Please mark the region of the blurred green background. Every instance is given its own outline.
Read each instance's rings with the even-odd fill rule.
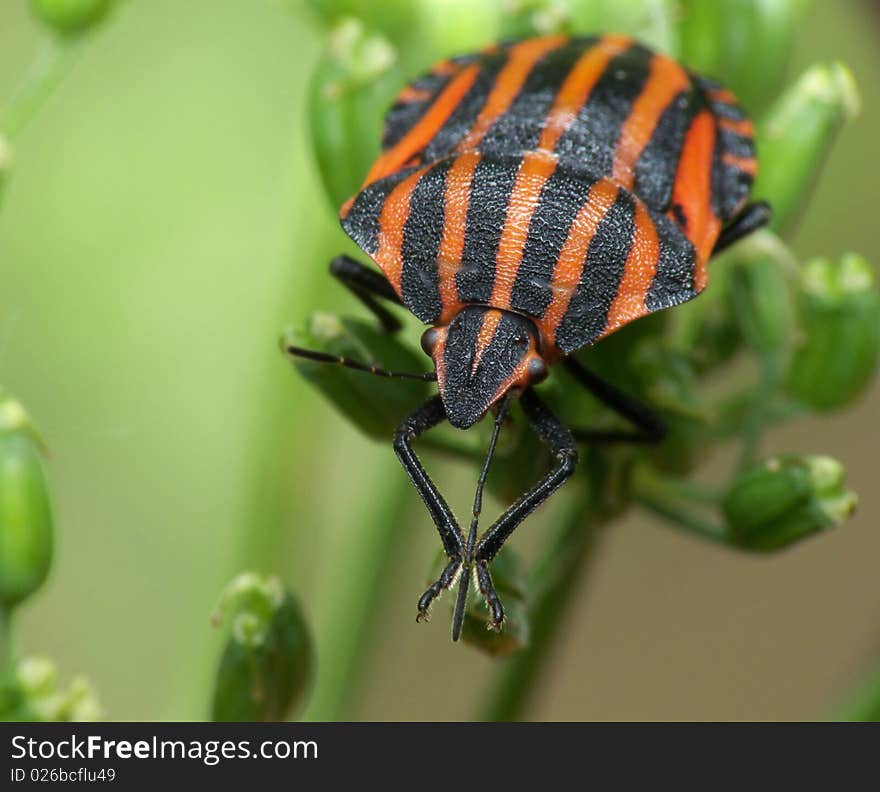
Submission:
[[[309,145],[306,109],[308,75],[321,41],[306,13],[270,0],[156,0],[129,3],[91,40],[77,66],[16,145],[15,170],[0,217],[0,381],[26,405],[48,442],[60,547],[50,582],[20,616],[24,649],[55,658],[65,675],[83,671],[94,680],[109,719],[199,719],[205,717],[221,638],[208,621],[221,587],[237,572],[250,567],[281,573],[300,596],[318,634],[320,690],[346,682],[351,669],[335,666],[326,649],[352,636],[332,633],[335,585],[363,558],[361,525],[381,518],[403,496],[410,510],[383,599],[369,626],[369,651],[356,668],[359,694],[341,715],[352,719],[468,719],[493,662],[449,641],[446,617],[415,627],[415,601],[438,541],[388,446],[365,441],[296,376],[277,351],[277,333],[315,308],[361,313],[361,308],[326,277],[326,262],[343,241],[332,211],[320,191]],[[876,387],[854,410],[822,420],[800,421],[770,435],[768,449],[829,453],[847,464],[850,485],[862,495],[859,514],[847,525],[777,556],[750,557],[675,534],[641,513],[609,530],[595,570],[571,611],[531,715],[541,719],[802,719],[832,715],[880,660],[880,544],[876,449],[879,401]],[[879,263],[877,130],[880,126],[880,18],[871,2],[819,3],[798,38],[790,75],[816,61],[842,58],[853,69],[863,97],[863,115],[842,132],[793,243],[799,254],[836,256],[853,248]],[[0,4],[0,101],[8,98],[44,40],[22,1]],[[439,481],[459,494],[452,506],[466,506],[472,471],[444,467]],[[534,535],[543,528],[537,518],[522,533]]]

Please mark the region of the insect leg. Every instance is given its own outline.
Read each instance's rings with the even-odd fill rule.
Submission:
[[[488,572],[488,563],[492,561],[504,543],[523,520],[542,503],[546,500],[574,473],[578,458],[575,440],[569,429],[560,422],[532,389],[528,388],[522,394],[520,402],[529,424],[536,433],[550,448],[556,459],[556,465],[542,480],[510,506],[486,532],[478,543],[475,554],[477,568],[478,584],[492,613],[492,627],[500,628],[504,615],[500,600],[494,590]]]
[[[416,619],[417,622],[428,621],[430,607],[435,599],[444,591],[453,586],[462,566],[462,560],[459,558],[453,558],[447,565],[436,582],[432,583],[419,599],[418,604],[418,613]]]
[[[402,326],[401,321],[376,299],[377,298],[401,305],[400,299],[388,280],[384,276],[347,255],[340,255],[330,262],[330,273],[355,295],[378,319],[385,332],[394,333],[400,330]]]
[[[340,255],[330,262],[330,272],[366,305],[378,319],[385,332],[394,333],[402,327],[401,322],[377,301],[377,297],[399,304],[401,303],[391,284],[381,275],[348,256]],[[338,364],[356,370],[387,378],[410,379],[426,381],[434,381],[436,376],[433,372],[417,373],[391,371],[342,356],[337,356],[288,344],[283,350],[289,355],[307,359],[317,362]]]
[[[491,626],[496,630],[500,629],[504,619],[504,610],[501,601],[494,588],[490,573],[488,567],[488,562],[479,560],[476,564],[477,585],[486,602],[491,614]]]
[[[412,448],[412,440],[446,419],[446,413],[440,396],[434,396],[428,400],[406,417],[395,432],[394,449],[401,463],[426,506],[438,530],[446,555],[450,560],[437,582],[428,588],[419,600],[418,607],[419,611],[418,620],[428,619],[428,609],[435,598],[454,583],[463,561],[464,547],[464,538],[448,505],[432,481]]]
[[[626,419],[635,426],[636,430],[596,430],[572,429],[572,433],[578,441],[592,444],[621,442],[625,443],[654,444],[662,442],[666,434],[666,426],[656,413],[645,404],[620,390],[582,366],[576,359],[570,357],[565,359],[564,364],[569,373],[607,407]]]
[[[747,204],[721,232],[712,251],[712,255],[717,255],[741,239],[769,223],[772,216],[772,210],[768,203],[762,201]]]

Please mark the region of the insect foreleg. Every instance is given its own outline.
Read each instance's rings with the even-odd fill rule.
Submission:
[[[550,448],[556,460],[556,465],[542,480],[510,506],[486,532],[478,543],[475,555],[478,566],[478,579],[482,587],[491,582],[488,576],[479,577],[480,562],[488,564],[520,523],[536,508],[553,494],[574,472],[578,458],[575,440],[568,428],[561,423],[532,389],[528,388],[522,394],[520,402],[528,422],[535,432]],[[493,612],[500,605],[490,588],[490,594],[485,595]]]
[[[429,512],[438,530],[446,555],[450,560],[437,582],[431,585],[419,600],[419,620],[427,619],[428,609],[433,600],[444,590],[450,587],[455,581],[463,561],[464,551],[464,537],[448,505],[429,476],[412,448],[412,440],[446,419],[446,413],[440,396],[434,396],[420,406],[404,419],[395,433],[394,450]]]

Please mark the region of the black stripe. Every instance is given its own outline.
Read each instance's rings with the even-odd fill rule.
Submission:
[[[740,158],[749,159],[755,157],[755,147],[753,138],[741,135],[731,131],[718,128],[712,164],[712,211],[723,221],[729,220],[747,198],[753,181],[752,176],[734,165],[724,163],[723,158],[726,153]]]
[[[341,226],[360,248],[370,255],[374,255],[378,250],[379,219],[386,200],[391,191],[418,168],[412,167],[396,172],[368,186],[357,195],[345,218],[340,219]]]
[[[545,120],[565,79],[584,52],[595,44],[597,38],[581,38],[566,43],[548,52],[534,65],[506,112],[497,118],[482,140],[479,149],[486,156],[518,156],[525,152],[535,149],[543,129]]]
[[[440,74],[429,72],[408,83],[408,88],[414,91],[430,93],[429,98],[423,101],[397,101],[385,115],[382,148],[386,150],[396,145],[427,111],[450,81],[466,66],[479,59],[479,55],[471,54],[450,59],[458,68],[450,73]]]
[[[717,144],[713,158],[711,179],[712,191],[712,206],[714,214],[723,221],[730,219],[747,198],[753,182],[753,176],[734,165],[724,163],[722,159],[723,150]]]
[[[725,118],[734,121],[740,121],[747,120],[747,115],[739,105],[729,104],[725,102],[715,101],[710,101],[710,107],[713,113],[720,118]]]
[[[553,298],[551,284],[554,270],[572,225],[586,200],[595,180],[583,173],[561,168],[557,168],[546,182],[530,222],[529,230],[517,276],[511,294],[511,308],[536,317],[542,317]]]
[[[696,296],[694,281],[695,255],[693,245],[669,218],[657,212],[649,211],[658,235],[659,245],[659,256],[656,272],[646,295],[645,304],[648,311],[655,311],[682,303]]]
[[[437,164],[422,175],[412,193],[408,217],[403,230],[401,285],[402,300],[414,315],[424,322],[434,322],[439,316],[442,309],[437,261],[444,225],[444,204],[446,185],[446,176],[452,161],[447,159]]]
[[[502,52],[484,57],[480,71],[476,79],[454,110],[430,141],[424,151],[423,158],[427,163],[446,156],[452,153],[461,141],[468,134],[484,105],[500,71],[506,63],[508,53]]]
[[[705,106],[702,95],[692,87],[679,93],[662,113],[652,136],[636,163],[633,191],[650,207],[664,212],[670,203],[676,173],[686,133],[695,115]]]
[[[578,286],[556,331],[556,345],[565,353],[569,353],[580,347],[593,342],[605,329],[609,310],[618,292],[628,256],[633,243],[635,228],[635,200],[626,190],[621,189],[598,226],[588,250]]]
[[[737,103],[730,103],[717,99],[713,99],[708,96],[710,92],[724,90],[724,86],[720,83],[705,76],[689,72],[690,77],[695,84],[699,86],[707,104],[716,116],[725,118],[736,121],[746,120],[747,116],[742,109]]]
[[[574,120],[558,141],[555,149],[561,161],[574,167],[585,168],[596,177],[611,174],[617,142],[622,125],[631,113],[633,104],[643,91],[650,74],[650,63],[654,53],[640,45],[635,45],[610,61]]]
[[[403,101],[396,101],[385,115],[382,148],[386,150],[396,145],[424,114],[451,79],[451,75],[438,75],[428,74],[410,83],[408,87],[413,90],[429,92],[430,96],[426,100]]]
[[[751,137],[741,135],[733,131],[721,128],[718,136],[722,146],[726,151],[735,156],[743,158],[750,158],[754,156],[754,141]]]
[[[483,159],[479,161],[474,173],[469,199],[461,264],[455,278],[460,300],[464,302],[486,303],[493,292],[497,251],[511,195],[521,161],[511,158]]]

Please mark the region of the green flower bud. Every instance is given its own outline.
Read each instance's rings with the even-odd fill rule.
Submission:
[[[415,18],[415,5],[412,0],[383,0],[379,3],[374,0],[307,0],[307,4],[325,25],[334,27],[345,21],[356,20],[395,40],[405,36],[407,32],[412,30]]]
[[[776,94],[783,76],[797,25],[810,3],[803,0],[710,0],[682,0],[679,4],[678,23],[679,54],[684,63],[697,71],[723,81],[753,113]]]
[[[863,392],[877,370],[880,338],[880,302],[874,270],[864,258],[848,253],[839,263],[817,258],[803,268],[800,279],[799,309],[801,330],[788,373],[786,387],[789,393],[812,409],[823,411],[832,410],[851,402]]]
[[[731,541],[741,547],[752,550],[772,550],[782,548],[810,535],[836,526],[853,513],[858,499],[854,492],[843,489],[844,470],[841,464],[832,458],[821,456],[776,456],[743,472],[736,480],[722,502]]]
[[[339,23],[328,35],[326,50],[313,74],[310,87],[310,117],[312,141],[323,185],[335,212],[358,190],[379,151],[383,115],[404,83],[397,65],[397,52],[387,39],[366,29],[360,20],[348,18]]]
[[[783,268],[788,255],[781,243],[771,235],[761,235],[740,251],[731,269],[728,296],[731,312],[737,323],[741,336],[749,347],[759,354],[766,355],[776,354],[784,350],[793,322],[793,314],[788,284]]]
[[[570,4],[564,0],[508,0],[502,22],[502,38],[522,38],[535,35],[543,35],[566,32],[570,32],[572,11]]]
[[[103,713],[93,686],[84,676],[75,677],[66,689],[59,686],[59,677],[56,665],[51,660],[41,657],[24,658],[17,666],[13,678],[5,684],[0,702],[0,720],[55,722],[91,722],[101,718]]]
[[[38,439],[29,424],[26,414],[18,402],[0,393],[0,607],[12,608],[36,591],[47,577],[51,561],[53,546],[53,524],[47,479],[38,447]]]
[[[502,20],[507,10],[504,2],[475,2],[471,0],[445,0],[439,3],[435,0],[412,0],[415,12],[415,23],[413,28],[404,30],[393,39],[405,54],[404,58],[409,78],[430,67],[436,59],[482,49],[487,43],[500,40]]]
[[[633,36],[653,47],[665,52],[674,53],[676,46],[676,32],[673,25],[677,3],[672,0],[591,0],[587,2],[580,0],[565,0],[561,5],[567,6],[571,31],[582,34],[594,34],[609,31]]]
[[[311,635],[297,602],[278,577],[261,577],[254,573],[244,573],[232,581],[222,595],[212,621],[218,625],[225,617],[231,619],[232,629],[221,659],[215,682],[211,716],[213,721],[274,721],[287,719],[302,705],[311,682],[314,662]]]
[[[331,402],[340,412],[363,432],[378,439],[387,440],[405,415],[428,397],[430,382],[390,380],[332,364],[292,358],[295,368]],[[282,339],[282,348],[289,344],[355,359],[362,362],[397,371],[417,372],[429,369],[428,359],[368,322],[316,312],[309,317],[306,331],[301,334],[287,332]]]
[[[31,0],[31,8],[34,15],[44,24],[58,34],[63,35],[80,34],[101,23],[117,0]]]
[[[809,196],[809,189],[841,124],[859,113],[859,98],[854,79],[848,69],[839,63],[813,66],[787,91],[775,102],[759,125],[758,132],[759,171],[753,192],[755,199],[767,199],[773,207],[772,229],[779,231],[796,218]]]
[[[462,640],[467,643],[494,658],[504,657],[526,648],[529,642],[529,623],[526,581],[521,560],[513,549],[505,545],[490,566],[493,583],[505,609],[505,621],[501,631],[487,629],[489,614],[479,591],[472,586],[462,630]],[[454,602],[454,597],[449,597],[450,601]]]

